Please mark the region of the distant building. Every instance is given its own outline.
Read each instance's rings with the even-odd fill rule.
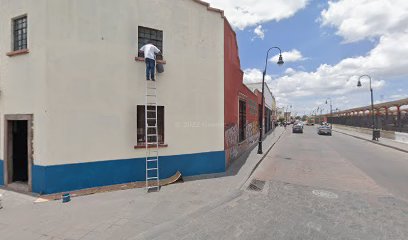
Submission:
[[[275,123],[277,120],[277,116],[276,101],[274,96],[272,92],[269,88],[267,84],[265,82],[264,87],[265,92],[264,97],[265,101],[264,103],[265,107],[264,112],[264,133],[268,133],[274,129]],[[262,82],[258,83],[246,83],[245,85],[254,92],[257,91],[261,94],[262,94]]]
[[[279,108],[278,106],[277,108],[277,117],[278,121],[280,119],[284,119],[285,117],[284,111],[285,113],[284,107]]]

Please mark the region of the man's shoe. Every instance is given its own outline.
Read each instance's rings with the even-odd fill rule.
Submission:
[[[155,79],[152,79],[152,81],[155,81]]]
[[[150,81],[150,79],[145,79],[148,81]]]

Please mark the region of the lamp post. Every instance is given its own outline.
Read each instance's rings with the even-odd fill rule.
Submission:
[[[373,96],[372,81],[371,77],[368,75],[361,75],[358,80],[357,87],[362,87],[361,78],[365,77],[369,78],[370,83],[371,101],[371,108],[372,114],[371,112],[372,118],[372,128],[373,134],[372,139],[375,140],[376,140],[375,132],[376,126],[374,114],[374,105]]]
[[[326,104],[328,104],[328,100],[330,100],[330,127],[332,130],[332,113],[333,115],[332,106],[332,99],[331,98],[327,98],[326,100]]]
[[[263,125],[264,105],[264,91],[265,77],[267,69],[268,59],[270,50],[274,49],[278,49],[279,51],[279,58],[277,64],[279,65],[283,65],[284,63],[281,49],[278,47],[273,47],[269,49],[268,49],[266,57],[265,66],[265,68],[263,72],[262,85],[262,91],[261,110],[261,119],[259,129],[260,132],[258,150],[258,154],[263,154],[262,147]]]

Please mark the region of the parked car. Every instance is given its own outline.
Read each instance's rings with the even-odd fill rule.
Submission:
[[[320,135],[327,135],[331,136],[332,134],[332,130],[330,126],[323,124],[319,126],[317,132]]]
[[[292,128],[292,133],[303,133],[303,126],[300,124],[294,124]]]

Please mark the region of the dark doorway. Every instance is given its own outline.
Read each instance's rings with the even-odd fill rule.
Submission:
[[[28,182],[28,139],[27,141],[28,133],[28,120],[14,120],[10,122],[11,131],[12,137],[12,172],[13,170],[12,179],[13,182]]]
[[[32,147],[33,139],[33,114],[6,114],[4,117],[4,160],[4,182],[7,188],[20,192],[28,192],[32,191],[31,169],[33,162],[33,151]]]

